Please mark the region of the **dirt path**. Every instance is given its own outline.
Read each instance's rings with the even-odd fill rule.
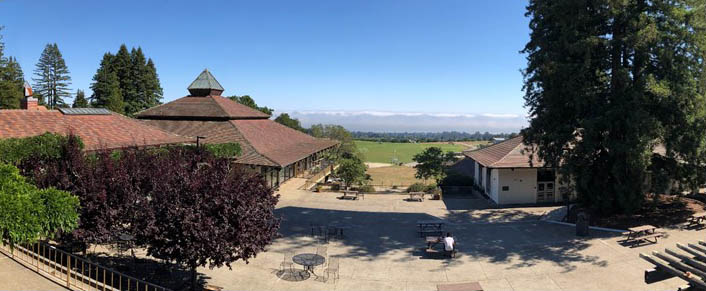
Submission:
[[[367,168],[377,168],[388,167],[393,166],[393,164],[387,163],[382,163],[366,162],[365,165],[369,167]]]

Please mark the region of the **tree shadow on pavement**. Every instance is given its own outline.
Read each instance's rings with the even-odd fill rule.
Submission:
[[[416,222],[420,220],[443,219],[448,222],[444,232],[451,232],[459,245],[457,259],[442,259],[446,268],[461,265],[471,260],[509,264],[514,268],[531,267],[546,261],[567,272],[575,269],[575,263],[588,263],[598,267],[606,266],[607,262],[599,257],[581,253],[597,242],[593,239],[611,235],[597,232],[591,239],[577,239],[573,228],[540,222],[531,214],[510,209],[499,212],[479,214],[480,219],[517,221],[518,216],[522,218],[519,222],[499,223],[464,223],[469,220],[467,213],[450,214],[446,217],[437,217],[423,213],[375,212],[320,209],[300,207],[285,207],[276,210],[277,214],[283,217],[280,232],[282,236],[277,244],[286,245],[286,250],[297,252],[303,249],[315,247],[319,242],[310,238],[310,223],[325,225],[329,223],[345,221],[352,226],[340,242],[348,250],[340,256],[364,261],[389,260],[396,262],[412,262],[421,259],[435,259],[422,252],[427,243],[419,234]],[[392,255],[399,252],[407,254],[400,257]]]

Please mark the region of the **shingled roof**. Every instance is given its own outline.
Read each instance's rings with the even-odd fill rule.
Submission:
[[[264,113],[221,96],[216,96],[208,95],[206,96],[188,96],[180,98],[171,102],[147,109],[136,114],[137,118],[144,119],[161,119],[184,120],[220,120],[243,119],[268,119],[270,116]]]
[[[503,141],[481,149],[462,152],[465,156],[474,160],[485,167],[490,168],[522,168],[541,167],[545,165],[535,154],[530,164],[530,152],[528,147],[523,142],[522,136],[517,136],[517,137]]]
[[[270,120],[269,115],[241,104],[230,99],[211,94],[221,93],[223,89],[208,71],[204,71],[199,76],[189,87],[190,95],[165,104],[142,111],[135,116],[145,123],[184,136],[205,136],[204,143],[219,143],[236,142],[241,145],[242,155],[237,158],[237,162],[245,164],[279,167],[283,167],[305,158],[315,153],[335,146],[339,142],[326,139],[318,139]]]
[[[48,132],[67,135],[72,134],[81,137],[86,150],[109,149],[123,148],[133,146],[154,146],[168,144],[193,143],[193,138],[185,137],[146,125],[138,121],[116,113],[102,114],[65,114],[57,110],[0,110],[0,138],[19,138],[40,135]]]

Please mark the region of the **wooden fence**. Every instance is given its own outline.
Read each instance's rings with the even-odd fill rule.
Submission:
[[[104,267],[80,257],[61,250],[51,245],[40,242],[28,245],[16,245],[12,247],[4,241],[0,241],[0,252],[28,268],[72,290],[90,290],[165,291],[171,291],[170,289],[150,283],[116,271],[110,268]]]

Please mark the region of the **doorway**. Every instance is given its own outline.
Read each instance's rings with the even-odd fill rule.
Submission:
[[[537,169],[537,186],[536,203],[548,203],[555,202],[555,171],[552,169]]]

